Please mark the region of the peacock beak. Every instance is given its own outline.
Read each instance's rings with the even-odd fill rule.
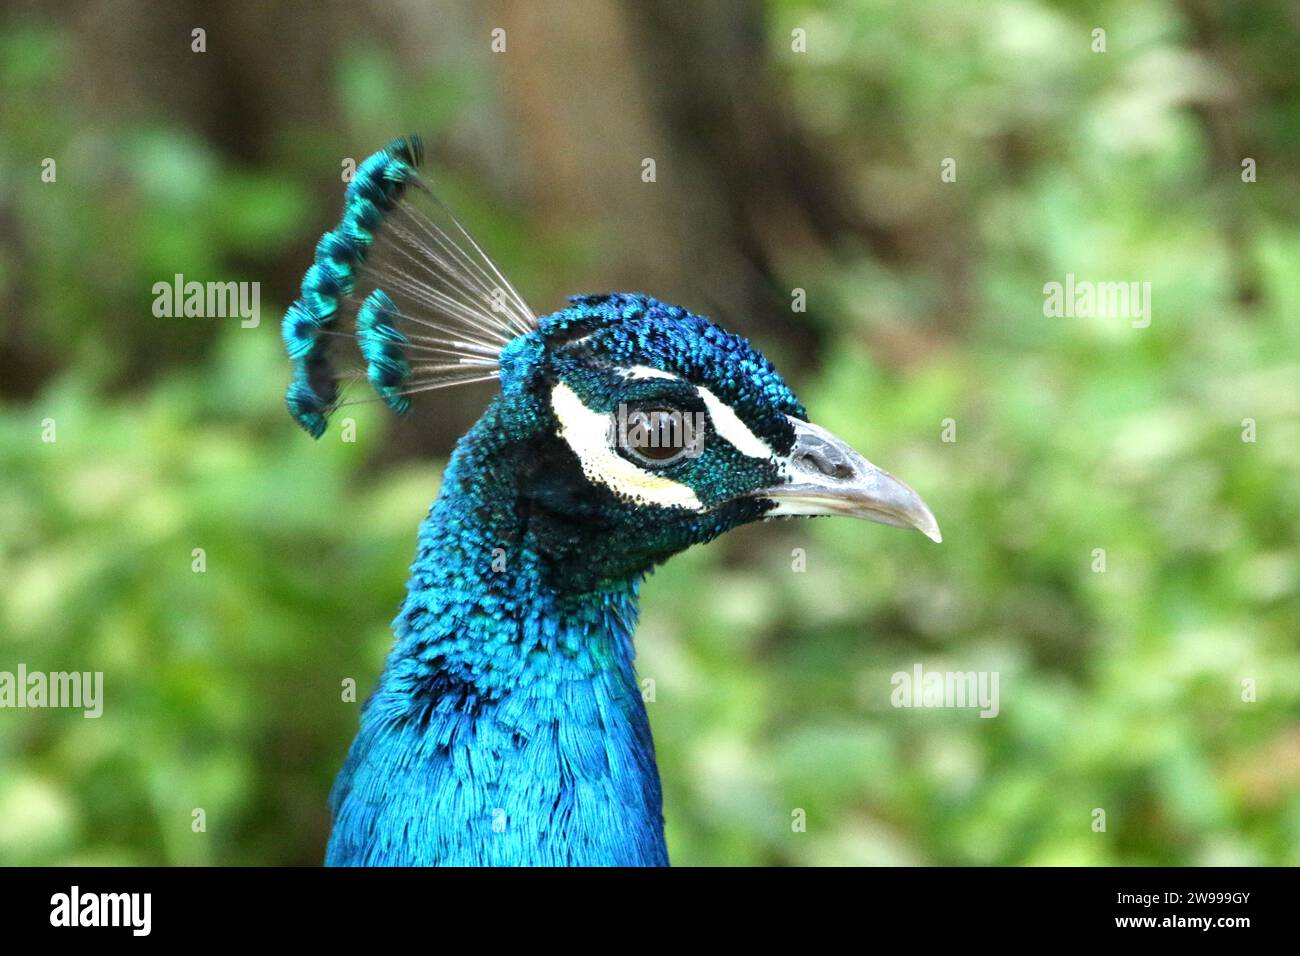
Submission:
[[[766,516],[801,515],[844,515],[898,527],[909,527],[920,531],[935,542],[942,540],[938,524],[929,508],[911,487],[873,464],[836,436],[821,427],[791,417],[790,422],[795,429],[796,439],[789,455],[782,464],[787,481],[760,491],[755,495],[774,501],[776,505]]]

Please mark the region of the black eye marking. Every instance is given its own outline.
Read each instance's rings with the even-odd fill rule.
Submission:
[[[664,467],[687,457],[697,457],[702,452],[707,419],[703,412],[686,410],[660,402],[629,405],[621,402],[611,421],[614,445],[630,460],[653,467]]]

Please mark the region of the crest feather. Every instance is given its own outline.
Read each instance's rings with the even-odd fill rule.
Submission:
[[[319,240],[296,301],[288,308],[282,324],[282,334],[294,371],[285,399],[292,415],[315,438],[324,433],[328,416],[339,406],[357,401],[343,398],[351,382],[367,380],[379,399],[399,415],[408,411],[412,393],[497,378],[499,353],[509,341],[538,327],[536,316],[475,239],[418,173],[424,149],[418,136],[398,138],[362,162],[345,192],[344,209],[338,225]],[[337,372],[335,341],[354,340],[357,348],[343,353],[361,360],[363,368]]]

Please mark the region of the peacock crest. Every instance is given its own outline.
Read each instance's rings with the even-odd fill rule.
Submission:
[[[378,399],[399,415],[409,410],[411,394],[497,378],[499,353],[512,338],[536,328],[537,317],[456,216],[442,203],[419,172],[424,144],[412,134],[395,140],[360,163],[347,189],[340,222],[318,240],[313,263],[303,277],[300,294],[286,312],[281,332],[294,368],[285,399],[291,414],[314,438],[322,436],[332,411],[343,405]],[[349,394],[350,387],[364,378],[376,397],[363,400]],[[355,351],[339,347],[355,343]]]

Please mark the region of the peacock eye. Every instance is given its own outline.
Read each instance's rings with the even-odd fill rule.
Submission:
[[[667,406],[632,407],[620,406],[616,421],[617,443],[630,457],[643,463],[661,467],[688,455],[697,454],[702,446],[703,428],[702,415]]]

